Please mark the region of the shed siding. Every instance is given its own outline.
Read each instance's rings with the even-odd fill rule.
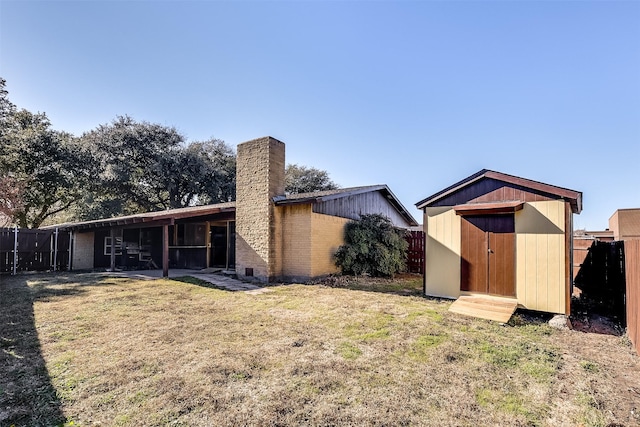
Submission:
[[[566,257],[565,238],[565,202],[559,201],[527,202],[521,211],[517,212],[515,217],[516,237],[516,290],[518,302],[525,308],[534,310],[557,313],[565,313],[566,309],[565,274],[565,261]]]
[[[345,225],[350,221],[349,219],[313,213],[311,216],[311,234],[312,238],[311,253],[311,277],[317,277],[341,272],[335,264],[333,256],[337,250],[344,242],[344,233]]]
[[[381,214],[388,217],[395,226],[406,228],[411,226],[398,212],[380,192],[374,191],[316,203],[313,206],[313,212],[328,215],[357,220],[364,214]]]
[[[472,185],[463,188],[435,202],[432,206],[451,206],[469,203],[476,203],[500,201],[519,200],[525,202],[545,201],[550,200],[557,199],[558,197],[513,184],[494,179],[488,178],[479,181]]]
[[[87,232],[85,233],[74,233],[74,239],[72,251],[72,269],[77,270],[90,269],[94,268],[94,240],[95,234],[92,232]]]
[[[424,229],[426,235],[425,282],[426,293],[433,296],[456,298],[460,295],[460,289],[461,219],[451,207],[430,207],[425,209],[424,222]]]

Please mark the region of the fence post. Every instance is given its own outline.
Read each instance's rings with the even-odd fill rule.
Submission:
[[[55,230],[54,250],[53,270],[54,272],[57,271],[57,263],[58,243],[58,227],[56,227]]]
[[[18,228],[16,224],[14,227],[14,236],[13,265],[13,270],[12,275],[16,275],[17,273],[17,267],[18,247],[17,249],[18,243],[18,237],[17,239]]]

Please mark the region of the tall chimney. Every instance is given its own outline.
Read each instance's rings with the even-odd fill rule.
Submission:
[[[284,194],[285,144],[271,137],[264,137],[239,144],[237,148],[236,187],[236,272],[239,277],[253,277],[264,282],[273,281],[279,274],[277,267],[277,225],[275,219],[273,197]]]

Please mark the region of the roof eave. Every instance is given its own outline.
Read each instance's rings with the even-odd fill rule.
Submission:
[[[384,192],[388,195],[387,199],[396,209],[409,225],[416,226],[420,224],[413,217],[390,189],[388,186],[383,184],[359,188],[355,190],[335,193],[329,195],[314,197],[312,196],[299,199],[287,199],[286,196],[277,196],[272,199],[277,206],[302,204],[323,202],[375,191]]]

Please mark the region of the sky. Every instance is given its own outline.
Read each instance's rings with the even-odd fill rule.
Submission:
[[[640,207],[640,0],[630,1],[198,1],[64,1],[0,0],[0,76],[6,79],[10,100],[20,108],[46,113],[55,128],[78,136],[121,115],[177,128],[190,141],[218,138],[232,145],[267,135],[286,143],[287,162],[325,169],[341,187],[386,184],[420,223],[423,218],[415,203],[484,168],[583,192],[584,210],[573,218],[575,229],[603,230],[616,209]]]

